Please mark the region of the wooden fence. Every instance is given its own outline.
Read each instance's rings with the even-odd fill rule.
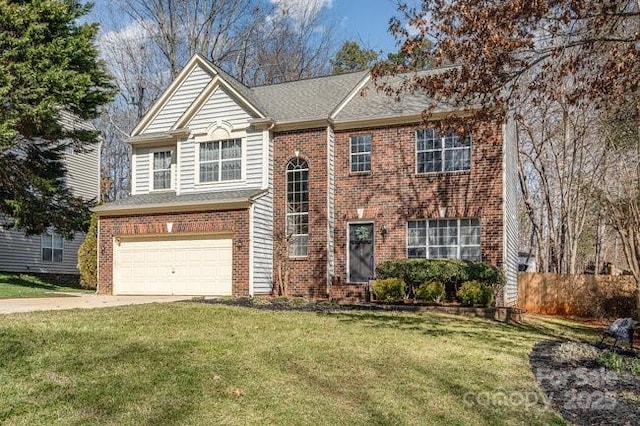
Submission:
[[[518,307],[524,308],[526,312],[556,315],[568,315],[597,318],[610,318],[631,316],[635,309],[635,295],[636,283],[632,276],[585,275],[573,275],[542,273],[518,273]]]

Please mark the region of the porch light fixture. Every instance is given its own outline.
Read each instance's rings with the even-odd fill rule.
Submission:
[[[380,229],[380,233],[383,239],[384,240],[388,232],[388,231],[385,224],[382,224]]]

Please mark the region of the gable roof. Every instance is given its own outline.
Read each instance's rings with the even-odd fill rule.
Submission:
[[[212,94],[215,87],[221,86],[228,89],[236,100],[253,116],[286,127],[295,128],[303,123],[333,122],[343,127],[378,120],[389,121],[395,119],[409,121],[419,120],[422,112],[429,104],[430,99],[422,93],[404,93],[400,101],[377,89],[369,71],[365,71],[319,77],[283,83],[249,87],[200,55],[196,54],[132,132],[133,138],[144,131],[148,134],[159,131],[155,126],[149,126],[163,114],[164,126],[171,131],[184,125]],[[181,87],[197,68],[208,74],[208,78],[191,85],[185,92]],[[391,77],[386,77],[384,81],[392,86],[401,84],[409,75],[400,75]],[[436,112],[448,113],[458,109],[443,103],[437,107]],[[445,71],[448,66],[419,72],[424,75],[434,75]],[[181,101],[171,103],[174,95],[181,89],[188,95],[181,94]],[[169,114],[161,112],[164,107],[170,110]]]
[[[303,121],[324,118],[328,118],[334,109],[352,90],[368,74],[368,70],[360,72],[327,76],[270,85],[252,87],[251,90],[260,103],[265,109],[268,116],[277,122]]]

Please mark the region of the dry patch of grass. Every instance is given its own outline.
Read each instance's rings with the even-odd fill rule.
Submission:
[[[561,335],[577,338],[589,335],[589,330],[568,322],[539,319],[520,326],[433,313],[406,313],[355,311],[325,313],[277,312],[199,303],[180,303],[103,309],[7,315],[0,325],[0,424],[241,424],[433,424],[438,425],[563,424],[560,418],[546,407],[529,366],[528,354],[534,342]],[[490,398],[494,395],[540,395],[532,404],[516,398]]]

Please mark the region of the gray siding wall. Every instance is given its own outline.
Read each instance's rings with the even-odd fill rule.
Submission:
[[[254,262],[253,271],[254,275],[253,286],[254,294],[268,294],[272,291],[273,273],[273,190],[272,185],[269,185],[269,192],[257,200],[254,206],[254,229],[253,250]]]
[[[247,129],[246,137],[243,142],[245,155],[244,172],[245,180],[237,182],[196,185],[196,175],[198,173],[197,154],[198,145],[192,137],[180,144],[179,163],[179,186],[180,193],[186,193],[202,191],[260,188],[262,184],[263,147],[263,134],[262,130]],[[222,121],[229,123],[235,129],[245,129],[248,125],[248,120],[252,118],[237,102],[223,90],[220,87],[194,116],[187,126],[194,134],[202,134],[213,124]]]
[[[517,276],[518,270],[518,227],[517,214],[518,184],[517,167],[516,169],[518,151],[517,146],[516,130],[514,120],[510,119],[503,125],[504,149],[504,157],[503,161],[504,167],[504,209],[503,213],[504,223],[504,268],[506,280],[504,291],[504,301],[505,305],[514,305],[517,303],[518,291]]]
[[[82,197],[85,199],[98,199],[100,190],[100,178],[99,174],[100,166],[100,150],[98,145],[94,145],[88,152],[72,152],[65,154],[65,161],[67,169],[66,181],[66,185],[72,189],[74,195]]]
[[[335,201],[335,137],[333,128],[329,127],[327,131],[328,139],[327,141],[328,145],[327,149],[328,161],[327,160],[328,174],[327,209],[328,223],[327,256],[328,286],[331,282],[331,277],[333,277],[335,273],[335,254],[334,245],[335,223],[335,215],[334,211]]]
[[[145,193],[149,193],[149,175],[150,171],[149,152],[150,152],[149,148],[134,148],[133,155],[136,159],[133,161],[134,167],[133,173],[135,174],[133,181],[134,186],[133,192],[137,194]]]
[[[148,133],[168,131],[183,114],[212,79],[210,75],[197,65],[186,78],[182,84],[170,98],[151,121],[143,133]]]
[[[247,126],[247,121],[252,118],[223,88],[217,88],[214,92],[195,115],[194,115],[186,126],[194,133],[197,134],[207,130],[210,125],[215,123],[219,120],[225,121],[229,123],[235,128],[243,128]]]
[[[63,244],[63,259],[62,263],[44,262],[41,259],[41,237],[37,236],[25,237],[24,233],[12,230],[0,230],[0,271],[30,273],[28,272],[65,274],[78,274],[77,263],[77,252],[79,247],[85,238],[85,235],[78,233],[73,240],[65,240]]]

